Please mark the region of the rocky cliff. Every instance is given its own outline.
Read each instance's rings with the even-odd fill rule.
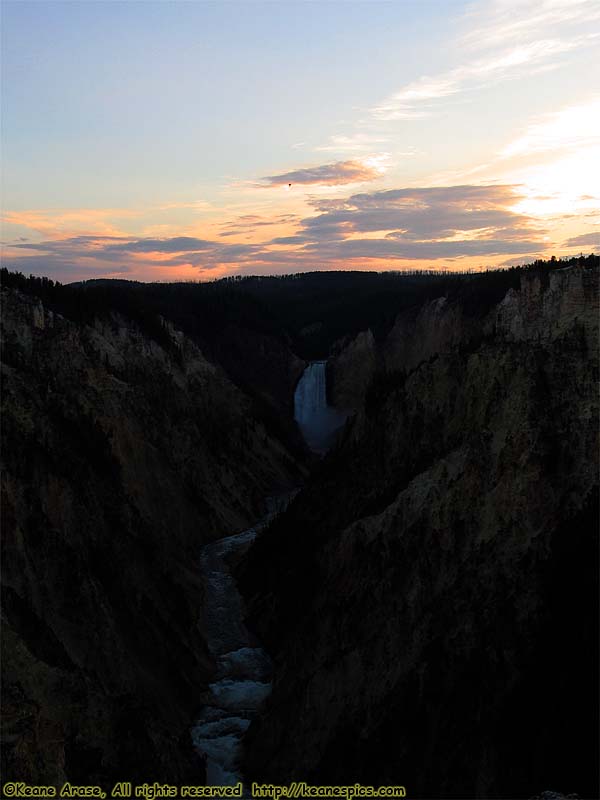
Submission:
[[[328,403],[338,409],[344,411],[354,411],[362,405],[367,390],[377,370],[381,367],[382,360],[371,329],[360,333],[355,337],[341,340],[334,345],[332,354],[327,364],[328,380]]]
[[[275,682],[265,715],[249,730],[247,775],[276,783],[294,779],[325,783],[405,784],[411,797],[528,797],[548,788],[598,797],[597,726],[598,404],[598,269],[569,268],[546,277],[524,276],[522,285],[483,313],[473,314],[466,304],[436,301],[400,319],[378,352],[389,369],[373,381],[340,446],[332,452],[282,517],[261,536],[239,574],[251,606],[251,620],[275,661]]]
[[[189,727],[213,670],[200,623],[204,591],[199,578],[200,547],[208,540],[243,528],[263,512],[265,495],[298,484],[299,471],[292,457],[251,413],[251,401],[184,335],[163,319],[159,337],[151,338],[121,314],[106,314],[89,324],[77,323],[52,312],[37,299],[14,290],[2,290],[3,473],[2,488],[3,779],[36,783],[136,781],[202,782],[203,770],[190,748]]]
[[[225,327],[211,342],[207,343],[212,360],[222,366],[228,376],[252,401],[251,412],[266,425],[270,433],[283,442],[294,455],[302,460],[304,443],[293,421],[293,403],[294,389],[307,364],[291,351],[289,343],[284,336],[276,337],[239,324],[232,324]]]
[[[362,406],[367,391],[377,371],[395,372],[412,370],[422,362],[437,355],[451,353],[499,330],[514,340],[523,336],[534,338],[544,335],[554,335],[562,324],[570,324],[571,320],[584,312],[587,328],[595,324],[593,305],[585,300],[589,269],[567,268],[544,274],[522,274],[519,290],[512,288],[498,298],[499,302],[490,302],[489,296],[480,297],[486,284],[478,288],[488,276],[480,274],[465,284],[431,301],[410,307],[397,314],[394,324],[384,338],[377,342],[370,329],[334,343],[328,365],[331,403],[339,408],[356,410]]]

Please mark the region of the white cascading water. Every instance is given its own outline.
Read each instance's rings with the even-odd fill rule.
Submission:
[[[270,680],[271,664],[266,652],[257,645],[243,623],[244,611],[241,597],[228,565],[228,557],[246,549],[256,536],[258,526],[239,534],[221,539],[205,546],[202,551],[201,564],[206,589],[204,613],[205,629],[209,648],[218,665],[216,680],[209,686],[210,694],[192,732],[193,743],[206,759],[208,785],[236,785],[240,780],[241,740],[259,706],[270,692],[271,686]]]
[[[192,731],[194,745],[206,759],[207,785],[235,785],[242,780],[240,766],[242,756],[243,736],[260,706],[271,691],[271,663],[267,654],[244,624],[245,608],[230,568],[230,559],[241,556],[251,545],[259,531],[283,510],[295,492],[286,495],[269,498],[267,502],[270,510],[267,516],[253,527],[241,533],[219,539],[204,546],[201,555],[201,569],[205,588],[204,609],[204,629],[209,649],[217,664],[217,673],[214,682],[210,684],[204,707]]]
[[[326,361],[313,361],[306,368],[297,386],[294,398],[295,419],[299,426],[304,438],[311,450],[318,453],[323,454],[331,447],[336,433],[345,421],[346,415],[327,405],[326,378]]]

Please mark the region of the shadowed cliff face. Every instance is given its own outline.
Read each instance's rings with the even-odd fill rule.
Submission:
[[[161,346],[120,315],[112,315],[91,325],[77,324],[52,313],[37,300],[14,291],[2,291],[3,382],[2,583],[3,598],[3,779],[47,783],[129,780],[201,783],[204,769],[191,750],[188,728],[214,670],[199,623],[204,602],[199,567],[201,545],[217,537],[246,527],[263,512],[265,495],[297,484],[301,475],[289,452],[251,415],[251,402],[182,334],[165,322]]]
[[[302,460],[304,448],[301,437],[293,421],[293,397],[294,389],[305,367],[305,363],[291,352],[285,337],[278,337],[255,331],[243,326],[230,324],[210,343],[211,359],[223,367],[229,377],[251,400],[250,412],[259,420],[266,424],[268,432],[283,442],[295,456]]]
[[[459,349],[472,348],[485,338],[494,337],[498,331],[510,341],[550,339],[577,320],[586,330],[587,346],[597,349],[597,309],[594,303],[596,272],[592,269],[567,268],[540,275],[523,275],[520,280],[521,291],[511,288],[486,310],[491,301],[477,302],[479,295],[484,295],[486,275],[478,276],[459,290],[419,306],[412,307],[398,314],[390,331],[383,340],[377,342],[369,329],[354,338],[343,339],[334,344],[328,364],[331,403],[340,408],[357,410],[362,407],[367,391],[378,372],[409,372],[425,361],[435,356],[451,354]]]
[[[528,797],[547,787],[597,797],[597,769],[598,357],[598,270],[569,269],[553,273],[547,286],[529,277],[480,319],[440,302],[400,319],[376,355],[396,369],[375,380],[368,392],[355,392],[360,407],[339,448],[330,454],[287,511],[258,541],[239,573],[251,605],[251,621],[274,659],[275,684],[264,715],[250,730],[247,747],[247,776],[276,783],[294,779],[325,783],[404,784],[412,797]],[[401,332],[410,323],[415,341],[411,342]],[[418,338],[420,325],[427,326],[428,337]]]

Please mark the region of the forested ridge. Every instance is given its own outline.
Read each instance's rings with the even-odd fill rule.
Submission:
[[[63,284],[45,277],[28,276],[2,268],[2,285],[39,297],[48,307],[74,321],[88,322],[98,315],[117,312],[136,322],[145,333],[162,344],[170,344],[160,317],[171,321],[185,333],[198,341],[208,356],[219,358],[222,335],[231,325],[285,340],[300,359],[326,358],[333,343],[340,338],[370,328],[378,339],[386,336],[399,311],[441,296],[460,300],[468,312],[482,315],[511,288],[518,289],[522,274],[536,272],[543,278],[553,271],[577,264],[588,266],[598,265],[600,257],[594,254],[565,259],[538,260],[526,265],[482,272],[419,271],[399,272],[318,271],[279,276],[235,276],[208,282],[145,283],[112,279]]]

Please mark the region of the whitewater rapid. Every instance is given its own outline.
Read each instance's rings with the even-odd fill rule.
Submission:
[[[201,569],[205,585],[204,625],[209,649],[217,664],[216,680],[209,685],[209,695],[192,732],[193,743],[206,760],[208,785],[234,785],[243,780],[241,773],[242,743],[243,736],[259,708],[271,691],[271,662],[267,654],[244,624],[245,610],[242,598],[231,573],[230,562],[248,549],[258,533],[289,501],[291,495],[271,501],[273,509],[267,516],[253,527],[241,533],[220,539],[205,546],[201,554]]]

